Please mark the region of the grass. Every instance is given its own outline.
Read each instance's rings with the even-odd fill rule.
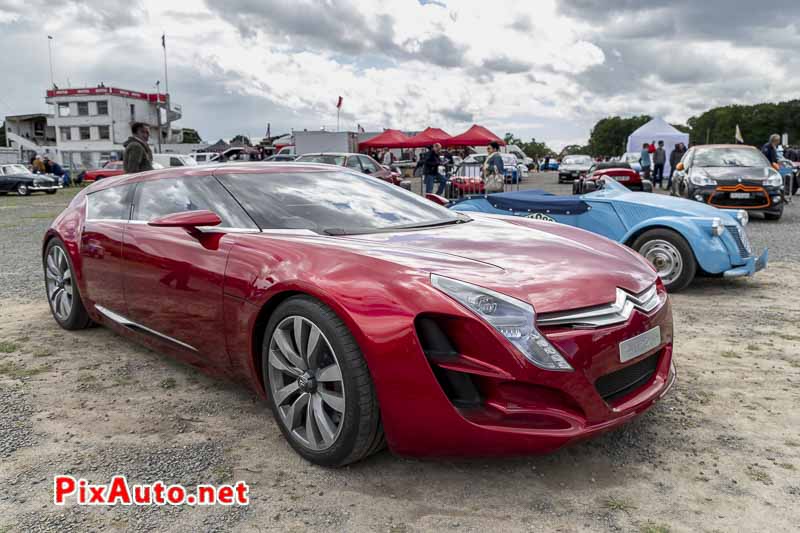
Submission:
[[[614,511],[621,511],[626,513],[636,509],[634,505],[622,499],[617,498],[612,496],[607,498],[603,502],[604,507],[609,510]]]
[[[163,380],[160,383],[161,388],[166,389],[174,389],[176,386],[176,380],[173,378],[167,378]]]
[[[789,334],[783,333],[778,333],[778,337],[785,340],[794,341],[800,341],[800,335]]]
[[[37,358],[53,356],[53,352],[51,350],[45,349],[39,349],[33,352],[33,356]]]
[[[795,470],[796,468],[794,464],[790,463],[782,463],[778,466],[787,470]]]
[[[785,445],[791,447],[800,447],[800,441],[792,439],[788,439],[786,440],[785,441]]]
[[[720,353],[721,357],[726,358],[730,358],[741,359],[741,355],[740,357],[735,351],[731,350],[727,350]]]
[[[16,351],[19,349],[19,345],[13,342],[7,341],[0,341],[0,353],[11,353]]]
[[[97,379],[95,375],[91,374],[81,374],[76,380],[80,383],[88,383],[97,381]]]
[[[0,375],[5,375],[14,378],[19,378],[30,377],[45,372],[50,369],[47,366],[31,367],[30,368],[22,366],[14,362],[8,362],[0,364]]]
[[[753,352],[758,351],[761,349],[759,345],[755,344],[749,344],[746,346],[746,350],[749,351]]]
[[[34,213],[23,218],[26,219],[46,219],[50,220],[55,218],[60,212],[47,212],[45,213]]]
[[[669,526],[662,524],[657,524],[651,521],[648,521],[642,525],[640,529],[641,533],[670,533],[670,529]]]

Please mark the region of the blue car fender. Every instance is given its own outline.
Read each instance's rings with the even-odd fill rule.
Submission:
[[[712,235],[710,231],[710,220],[700,219],[693,217],[682,217],[663,216],[648,219],[637,224],[631,228],[620,241],[630,247],[638,236],[650,229],[664,228],[672,230],[684,238],[690,247],[700,268],[709,273],[721,273],[731,268],[731,261],[727,250],[721,239]]]

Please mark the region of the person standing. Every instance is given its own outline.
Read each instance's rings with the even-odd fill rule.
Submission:
[[[681,160],[685,153],[686,149],[682,143],[677,143],[674,147],[673,151],[670,154],[669,162],[670,164],[670,170],[667,184],[666,189],[671,189],[672,185],[672,181],[675,170],[675,168]]]
[[[436,142],[428,151],[425,155],[423,161],[423,170],[426,194],[433,192],[434,181],[439,183],[436,194],[443,195],[445,188],[445,180],[439,173],[439,167],[441,163],[439,153],[441,149],[441,145]]]
[[[389,149],[386,149],[386,150],[383,155],[382,161],[383,165],[390,166],[393,162],[394,158],[393,155]]]
[[[44,161],[46,168],[46,172],[55,176],[58,177],[64,187],[68,187],[72,184],[69,172],[63,169],[57,162],[50,159],[46,157]]]
[[[762,152],[767,158],[772,165],[778,165],[778,148],[781,140],[780,135],[776,134],[772,134],[769,139],[769,142],[765,144],[762,148]]]
[[[658,187],[663,186],[664,169],[666,162],[666,154],[663,140],[659,140],[658,145],[653,155],[653,177],[654,185]]]
[[[34,159],[32,163],[33,171],[35,173],[46,174],[46,167],[44,162],[41,156],[37,155]]]
[[[131,125],[132,134],[124,143],[123,164],[125,173],[134,173],[152,170],[153,154],[148,142],[150,134],[149,128],[145,123],[136,122]]]
[[[483,166],[483,176],[485,191],[487,193],[500,192],[504,191],[505,179],[504,165],[501,154],[499,152],[499,143],[493,141],[487,148],[488,155]]]
[[[650,173],[651,161],[648,143],[644,142],[643,145],[640,156],[640,163],[642,172],[644,179],[650,180]]]
[[[545,171],[549,170],[549,164],[550,158],[549,156],[545,156],[544,161],[543,169],[541,170]]]

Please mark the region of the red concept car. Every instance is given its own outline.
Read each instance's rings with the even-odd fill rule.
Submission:
[[[637,171],[631,168],[629,164],[624,162],[601,162],[593,165],[590,170],[588,176],[578,179],[573,182],[573,194],[584,194],[597,189],[597,180],[601,178],[608,177],[612,178],[629,189],[636,191],[649,192],[653,192],[653,185],[651,181],[643,179]]]
[[[42,253],[47,295],[54,319],[71,331],[97,323],[210,372],[241,380],[267,399],[279,427],[293,448],[307,460],[330,467],[355,462],[387,445],[396,453],[417,456],[539,454],[618,426],[645,411],[670,388],[676,376],[672,360],[673,327],[669,298],[651,266],[637,254],[609,240],[569,226],[518,217],[476,215],[471,219],[381,180],[336,166],[295,163],[247,163],[212,167],[181,167],[104,179],[80,192],[46,232]]]

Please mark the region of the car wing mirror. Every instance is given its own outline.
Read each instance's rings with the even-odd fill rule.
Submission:
[[[196,210],[170,214],[150,220],[147,225],[155,227],[179,227],[187,229],[192,229],[203,226],[216,226],[222,223],[222,219],[216,213],[206,210]]]

